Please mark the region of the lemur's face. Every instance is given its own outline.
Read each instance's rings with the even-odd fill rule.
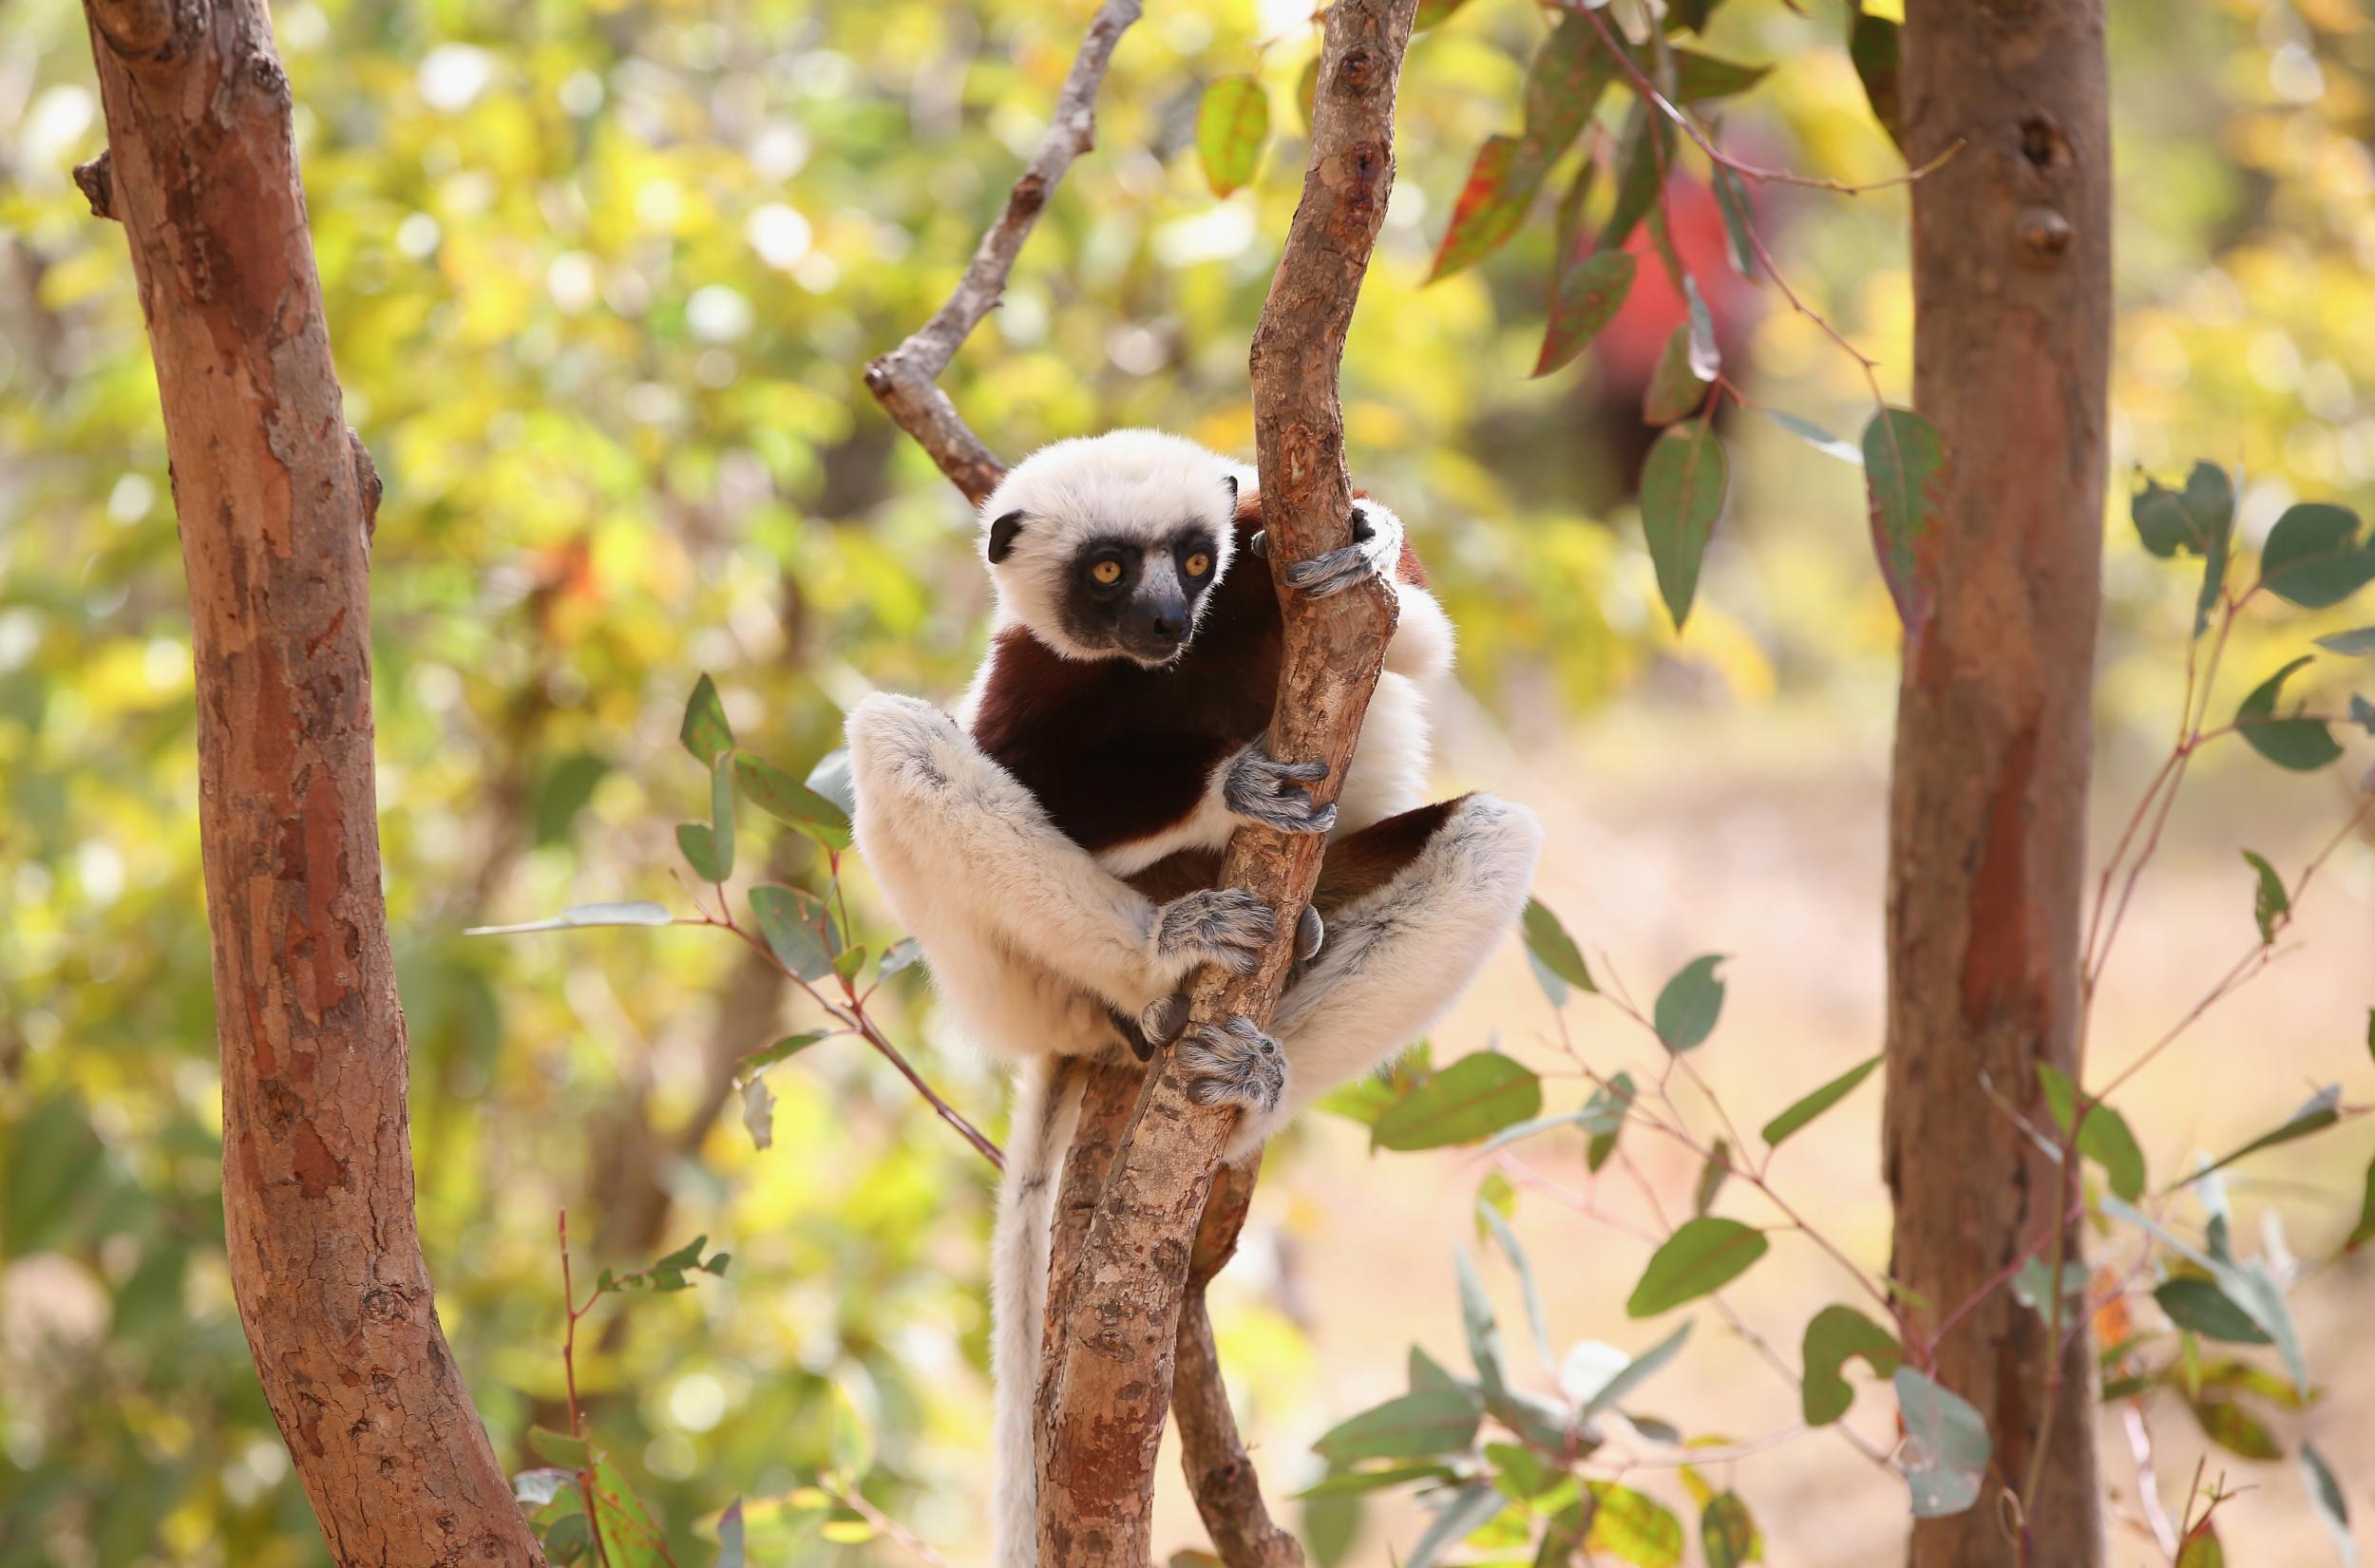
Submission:
[[[1009,619],[1022,622],[1038,639],[1066,657],[1088,660],[1121,657],[1156,669],[1175,661],[1191,640],[1208,592],[1226,572],[1234,537],[1235,482],[1226,463],[1193,444],[1147,432],[1122,432],[1052,447],[1016,468],[995,497],[983,549]]]

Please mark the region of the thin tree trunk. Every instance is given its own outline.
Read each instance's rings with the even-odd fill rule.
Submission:
[[[1890,816],[1886,1174],[1896,1201],[1893,1271],[1938,1322],[2059,1221],[2076,1191],[1981,1089],[1985,1083],[2043,1123],[2037,1067],[2075,1062],[2092,682],[2103,521],[2110,300],[2110,148],[2102,0],[1910,0],[1903,36],[1904,144],[1917,167],[1962,140],[1962,151],[1912,187],[1916,405],[1938,426],[1948,455],[1905,642]],[[2074,1324],[2059,1366],[2046,1322],[2000,1288],[1954,1327],[1939,1349],[1937,1378],[1981,1409],[1995,1444],[1992,1483],[1971,1511],[1915,1524],[1909,1560],[1918,1568],[2084,1567],[2103,1560],[2088,1337]],[[2082,1237],[2070,1225],[2061,1256],[2079,1261]]]
[[[111,154],[80,174],[96,210],[124,220],[158,372],[191,600],[196,659],[200,821],[223,1081],[225,1204],[230,1269],[243,1323],[270,1405],[337,1562],[384,1568],[542,1563],[443,1337],[417,1237],[406,1097],[408,1059],[386,929],[375,822],[368,631],[368,535],[378,482],[342,418],[291,137],[289,85],[275,54],[263,0],[87,0]]]
[[[1196,1232],[1235,1112],[1192,1105],[1166,1055],[1126,1128],[1067,1291],[1061,1351],[1041,1370],[1054,1389],[1038,1492],[1040,1558],[1051,1568],[1146,1568],[1150,1561],[1152,1474],[1170,1400],[1183,1303]],[[1304,189],[1252,345],[1251,382],[1264,516],[1274,562],[1307,558],[1350,540],[1350,503],[1338,383],[1345,337],[1393,182],[1393,106],[1416,0],[1337,0],[1327,10]],[[1319,601],[1282,590],[1285,644],[1270,742],[1280,755],[1325,759],[1331,775],[1314,798],[1332,798],[1355,745],[1396,619],[1394,595],[1376,584]],[[1194,1021],[1209,1026],[1236,1013],[1264,1024],[1273,1015],[1290,960],[1295,916],[1308,900],[1319,870],[1320,839],[1244,826],[1231,838],[1220,881],[1249,890],[1279,913],[1281,935],[1251,976],[1199,973],[1192,986]]]

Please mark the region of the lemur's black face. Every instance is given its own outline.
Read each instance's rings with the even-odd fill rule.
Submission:
[[[1157,540],[1119,536],[1089,539],[1074,554],[1066,578],[1056,585],[1055,608],[1067,635],[1085,647],[1112,649],[1145,665],[1157,666],[1169,662],[1185,648],[1194,622],[1196,605],[1212,581],[1217,543],[1206,526],[1194,523]]]

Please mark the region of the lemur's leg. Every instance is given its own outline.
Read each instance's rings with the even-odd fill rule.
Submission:
[[[1382,1062],[1424,1033],[1458,998],[1522,911],[1542,841],[1532,813],[1489,796],[1472,795],[1395,817],[1330,846],[1319,897],[1344,900],[1329,910],[1326,946],[1290,985],[1267,1036],[1241,1017],[1222,1030],[1190,1031],[1177,1048],[1191,1097],[1205,1104],[1230,1103],[1246,1107],[1226,1154],[1232,1161],[1250,1151],[1312,1101]],[[1168,1001],[1147,1010],[1148,1033],[1158,1040],[1176,1030],[1185,1010]]]
[[[1050,822],[1035,796],[983,754],[946,713],[916,699],[877,693],[853,708],[847,722],[856,805],[854,826],[858,846],[887,897],[926,949],[953,930],[990,933],[1112,1005],[1133,1012],[1205,961],[1246,973],[1275,931],[1275,915],[1258,900],[1235,889],[1200,890],[1159,906],[1119,880]]]

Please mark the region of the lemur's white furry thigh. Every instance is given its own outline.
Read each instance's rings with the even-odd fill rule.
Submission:
[[[1458,998],[1514,924],[1527,899],[1542,841],[1540,823],[1530,810],[1489,796],[1472,795],[1461,802],[1414,861],[1387,885],[1354,901],[1329,916],[1325,948],[1287,992],[1270,1028],[1288,1062],[1284,1095],[1272,1114],[1242,1123],[1227,1153],[1232,1161],[1254,1148],[1316,1098],[1380,1064],[1427,1031]]]
[[[994,1413],[992,1502],[994,1568],[1034,1568],[1037,1559],[1036,1502],[1036,1396],[1039,1376],[1054,1212],[1061,1166],[1074,1133],[1080,1102],[1078,1070],[1073,1064],[1041,1056],[1024,1061],[1016,1075],[1006,1170],[1001,1182],[993,1240],[992,1275]]]
[[[1098,865],[1092,857],[1053,825],[1032,793],[978,749],[948,715],[922,701],[877,692],[858,704],[848,716],[857,845],[896,913],[916,935],[944,982],[966,986],[974,977],[949,974],[978,956],[986,972],[1027,954],[1026,970],[1060,962],[1066,980],[1131,1013],[1168,987],[1183,967],[1158,957],[1156,906]]]

